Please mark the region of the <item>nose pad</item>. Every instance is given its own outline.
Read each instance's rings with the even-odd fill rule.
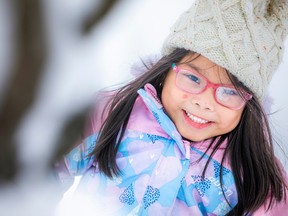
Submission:
[[[200,108],[201,109],[209,110],[213,111],[215,107],[216,102],[214,96],[214,90],[212,88],[208,88],[203,92],[199,94],[193,95],[191,97],[191,103],[196,106]]]

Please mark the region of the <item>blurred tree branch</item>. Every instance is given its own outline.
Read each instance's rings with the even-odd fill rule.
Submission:
[[[106,1],[102,1],[100,9],[98,8],[96,12],[91,14],[85,22],[82,30],[84,34],[86,34],[90,33],[93,28],[98,24],[98,22],[102,20],[108,13],[118,1],[116,0],[104,0]]]
[[[18,124],[26,112],[33,102],[37,88],[38,81],[41,73],[46,55],[46,50],[45,35],[43,29],[43,19],[40,4],[38,0],[11,0],[14,8],[14,15],[16,18],[16,36],[15,34],[16,42],[15,59],[10,73],[11,79],[4,95],[3,102],[0,112],[0,179],[4,180],[11,180],[15,175],[17,170],[16,157],[17,159],[16,145],[14,137]]]

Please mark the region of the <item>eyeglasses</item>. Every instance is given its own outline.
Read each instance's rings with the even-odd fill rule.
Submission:
[[[248,93],[242,89],[238,88],[236,89],[233,85],[217,84],[211,82],[205,77],[195,70],[190,70],[179,68],[174,62],[171,67],[176,73],[176,77],[175,81],[178,88],[186,92],[193,94],[199,94],[205,91],[209,87],[214,90],[214,95],[215,101],[221,105],[233,110],[237,110],[243,107],[246,103],[246,102],[252,98],[252,95]]]

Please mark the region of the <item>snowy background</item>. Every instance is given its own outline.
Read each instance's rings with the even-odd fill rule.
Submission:
[[[69,190],[60,206],[56,204],[59,200],[59,192],[54,186],[38,177],[39,173],[28,168],[32,164],[43,163],[48,159],[53,147],[53,143],[56,139],[63,124],[69,116],[89,103],[94,93],[99,89],[123,82],[131,78],[130,67],[141,57],[159,54],[164,40],[168,33],[170,27],[181,13],[191,5],[191,0],[176,1],[172,0],[123,0],[118,3],[104,20],[88,35],[84,37],[79,32],[81,21],[99,2],[94,0],[42,0],[46,22],[49,50],[48,61],[37,94],[37,102],[29,111],[21,123],[17,136],[20,152],[20,161],[28,167],[20,176],[16,186],[0,187],[0,215],[22,215],[27,216],[50,215],[69,215],[88,214],[93,208],[81,209],[81,202],[85,202],[85,198],[81,197],[79,202],[69,199]],[[287,95],[288,65],[288,48],[284,56],[284,60],[272,81],[269,91],[273,103],[270,112],[277,112],[270,116],[272,129],[275,136],[275,140],[284,147],[287,153],[288,133],[288,99]],[[10,77],[6,72],[11,64],[11,59],[13,55],[10,51],[13,46],[13,30],[10,25],[13,21],[9,5],[9,0],[0,0],[0,95]],[[287,162],[277,147],[277,151],[287,171],[288,167]]]

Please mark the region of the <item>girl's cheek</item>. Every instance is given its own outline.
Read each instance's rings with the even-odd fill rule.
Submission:
[[[188,100],[189,99],[189,95],[187,94],[182,94],[180,97],[185,100]]]

